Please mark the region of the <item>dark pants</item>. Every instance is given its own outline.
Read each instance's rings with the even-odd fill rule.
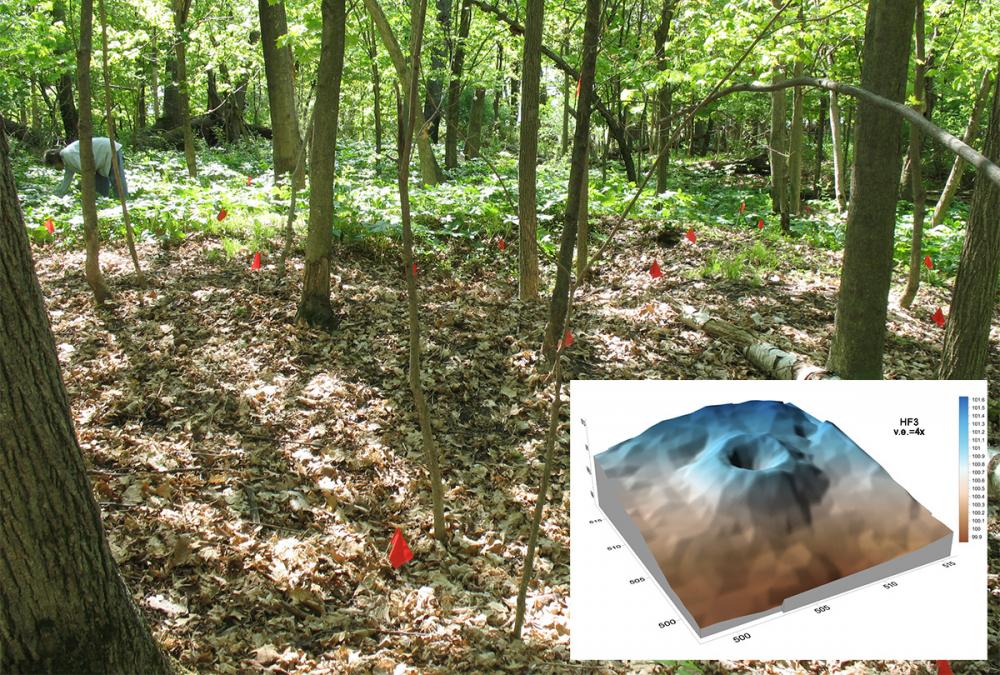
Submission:
[[[97,192],[104,197],[108,197],[109,193],[117,199],[119,197],[116,182],[114,175],[115,167],[112,166],[110,174],[107,177],[97,172],[95,178]],[[119,150],[113,159],[113,164],[116,163],[120,174],[124,197],[128,199],[128,191],[125,173],[123,165],[123,153]]]

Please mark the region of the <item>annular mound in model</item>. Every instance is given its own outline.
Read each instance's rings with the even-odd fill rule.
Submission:
[[[952,533],[888,475],[887,471],[831,422],[821,422],[792,404],[773,401],[749,401],[744,403],[709,406],[689,414],[662,422],[594,457],[599,504],[699,634],[705,636],[771,613],[793,609],[949,555]]]

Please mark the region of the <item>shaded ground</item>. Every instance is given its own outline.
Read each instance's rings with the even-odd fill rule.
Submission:
[[[552,393],[537,365],[545,315],[543,304],[516,301],[516,252],[456,245],[442,257],[419,257],[426,390],[442,455],[452,545],[446,551],[432,541],[429,489],[407,385],[405,287],[393,252],[360,244],[337,247],[334,302],[343,324],[333,336],[293,327],[302,258],[282,284],[265,250],[265,270],[251,273],[248,260],[226,261],[217,239],[195,234],[177,248],[143,244],[140,258],[152,281],[143,291],[131,287],[128,254],[118,243],[102,257],[117,304],[95,311],[82,275],[82,253],[35,247],[36,260],[79,433],[116,559],[161,644],[188,669],[222,672],[266,668],[281,672],[563,671],[568,657],[568,456],[562,451],[544,524],[523,643],[510,640],[514,600],[540,468],[546,412]],[[832,328],[839,255],[775,237],[763,240],[781,259],[755,283],[748,275],[732,280],[699,277],[711,254],[748,245],[756,230],[700,229],[697,244],[657,245],[658,223],[635,222],[579,299],[566,378],[759,378],[735,349],[678,323],[667,299],[684,302],[766,335],[774,343],[823,364]],[[885,373],[889,378],[932,378],[944,332],[929,319],[937,305],[947,308],[948,289],[923,286],[911,312],[892,307]],[[926,662],[743,663],[704,665],[706,669],[764,672],[925,672]],[[396,572],[387,563],[386,546],[395,527],[401,527],[416,557]],[[1000,359],[993,339],[988,376],[995,378]],[[656,257],[666,276],[653,281],[646,270]],[[679,666],[617,665],[613,669],[673,669]],[[565,408],[559,447],[568,447]]]

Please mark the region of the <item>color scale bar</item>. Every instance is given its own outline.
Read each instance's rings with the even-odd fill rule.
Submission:
[[[968,521],[969,515],[968,508],[969,494],[968,490],[969,482],[968,466],[969,462],[969,426],[968,397],[963,396],[959,398],[959,520],[959,542],[969,542]]]

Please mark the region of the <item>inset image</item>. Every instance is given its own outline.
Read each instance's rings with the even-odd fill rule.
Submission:
[[[899,382],[574,382],[572,386],[572,648],[574,658],[941,658],[985,658],[983,584],[985,580],[985,485],[968,463],[986,459],[985,428],[974,415],[985,400],[985,383]],[[934,616],[948,609],[978,616],[964,636],[951,640],[919,637],[926,631],[912,612],[927,613],[931,597],[939,597]],[[620,606],[619,620],[609,630],[607,603]]]

